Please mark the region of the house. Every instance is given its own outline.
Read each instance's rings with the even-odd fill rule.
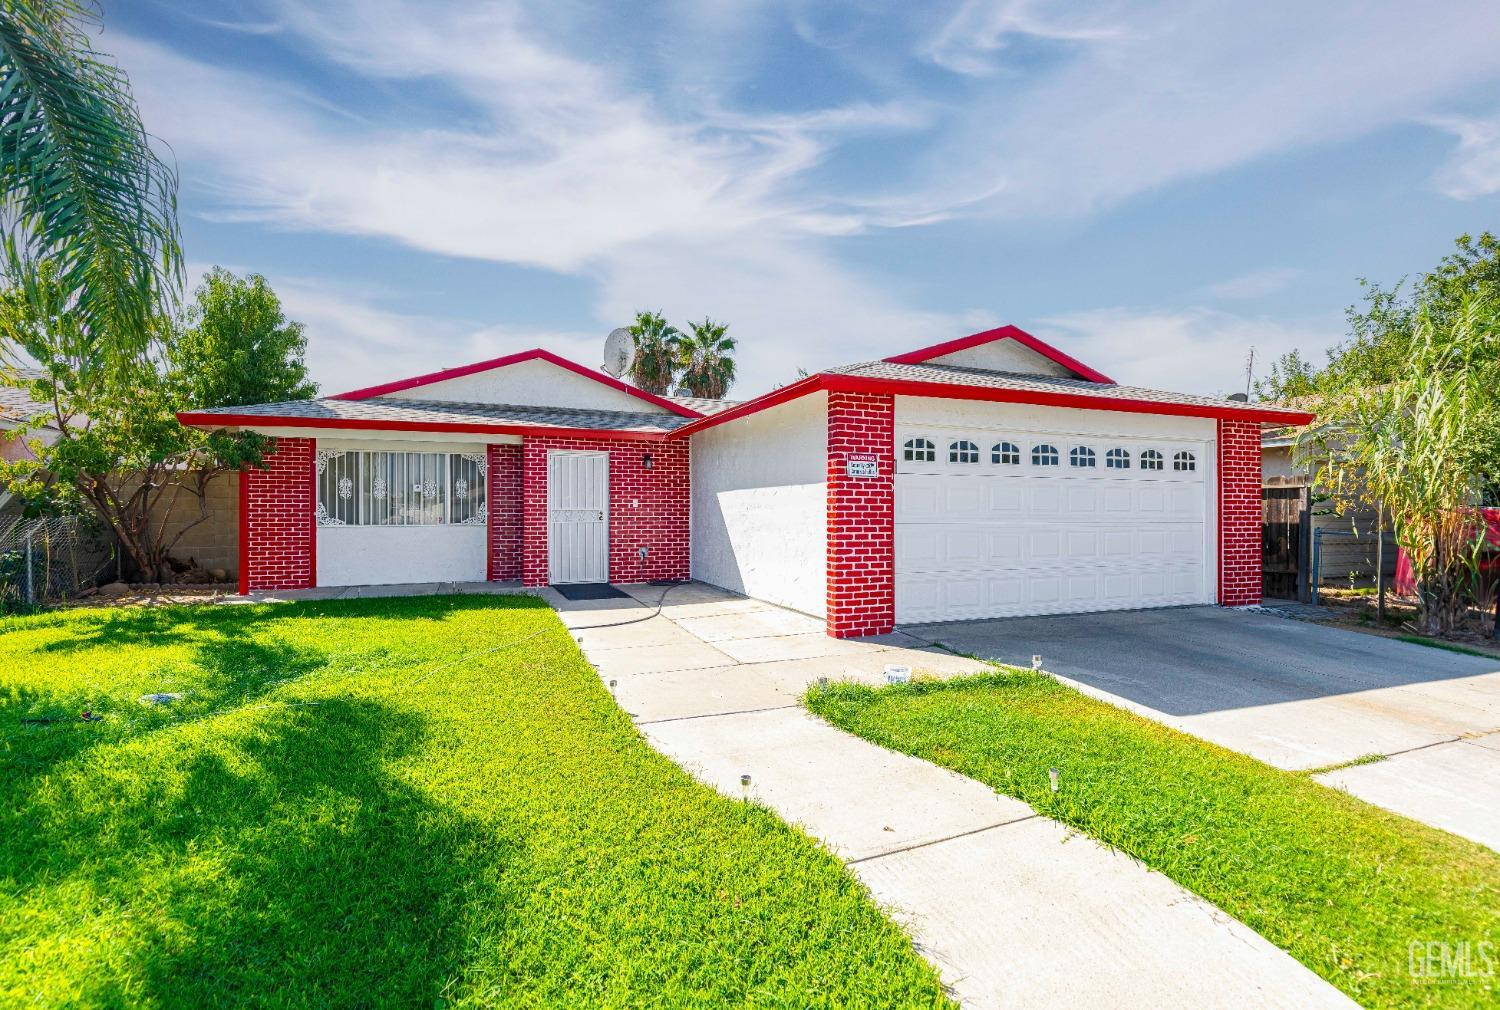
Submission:
[[[280,439],[267,467],[241,477],[241,592],[337,585],[516,579],[525,585],[695,579],[814,615],[839,637],[886,633],[898,623],[1211,603],[1246,605],[1261,600],[1261,423],[1304,424],[1311,415],[1288,409],[1124,386],[1012,325],[884,359],[829,369],[740,404],[657,396],[540,349],[320,399],[181,413],[183,424],[248,428]]]

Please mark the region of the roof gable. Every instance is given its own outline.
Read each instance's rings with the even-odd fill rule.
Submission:
[[[1114,381],[1014,325],[1007,325],[883,359],[896,364],[937,364],[1013,373],[1084,379],[1089,382],[1109,384]]]
[[[339,394],[329,399],[360,400],[375,398],[466,403],[525,404],[537,407],[663,413],[692,418],[702,413],[688,406],[641,390],[604,373],[586,367],[542,349],[532,350]]]

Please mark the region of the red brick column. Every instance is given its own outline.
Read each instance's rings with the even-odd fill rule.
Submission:
[[[487,446],[487,471],[488,553],[487,578],[491,581],[519,580],[522,576],[523,475],[522,464],[522,446],[518,444],[492,444]]]
[[[315,586],[316,573],[316,487],[315,440],[310,438],[278,438],[275,450],[266,457],[267,469],[250,468],[241,472],[240,562],[239,587],[241,594],[254,590],[296,589]]]
[[[894,628],[894,401],[891,395],[830,392],[828,399],[827,562],[827,625],[829,634],[839,638],[890,633]],[[851,454],[875,456],[876,477],[849,477],[847,465]]]
[[[1219,554],[1218,598],[1222,606],[1237,606],[1261,603],[1262,595],[1262,513],[1260,427],[1257,422],[1220,420],[1218,424]]]
[[[596,450],[609,452],[609,577],[612,582],[628,583],[664,579],[690,579],[690,487],[689,450],[687,441],[664,443],[628,440],[540,437],[526,437],[523,448],[523,480],[522,581],[527,586],[546,585],[548,580],[547,533],[547,451],[552,450]],[[648,548],[647,558],[640,558],[640,547]],[[645,456],[651,456],[651,468],[645,466]]]

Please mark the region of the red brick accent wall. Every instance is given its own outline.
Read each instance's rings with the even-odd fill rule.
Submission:
[[[487,447],[488,487],[487,498],[488,524],[488,580],[493,581],[519,580],[522,576],[522,547],[523,489],[522,446],[518,444],[492,444]]]
[[[314,516],[316,497],[315,439],[307,438],[278,438],[275,451],[265,458],[269,469],[247,469],[241,473],[241,561],[239,581],[240,591],[307,588],[316,584],[316,528]]]
[[[827,633],[839,638],[889,633],[894,629],[894,401],[891,395],[830,392],[828,399]],[[873,478],[848,477],[846,463],[850,453],[871,454],[877,458],[878,476]]]
[[[523,448],[523,513],[522,580],[529,587],[548,583],[547,526],[547,451],[552,450],[601,450],[609,452],[610,540],[609,581],[622,583],[690,578],[690,489],[688,442],[664,443],[624,440],[541,437],[526,437]],[[652,457],[652,469],[646,470],[642,460],[647,453]],[[648,558],[640,559],[639,547],[649,547]]]
[[[1260,603],[1262,596],[1262,518],[1260,428],[1257,422],[1219,420],[1218,427],[1219,536],[1219,602],[1226,607]]]

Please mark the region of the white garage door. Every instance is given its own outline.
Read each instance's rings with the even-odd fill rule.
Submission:
[[[902,431],[898,436],[896,481],[896,617],[902,623],[1140,608],[1213,602],[1207,567],[1210,447],[1206,443],[1131,437],[1070,436],[1039,432],[973,431]]]

